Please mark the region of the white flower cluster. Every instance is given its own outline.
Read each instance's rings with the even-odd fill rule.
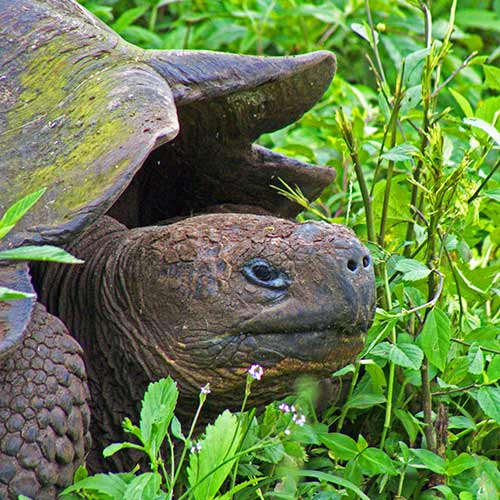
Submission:
[[[290,413],[292,414],[292,421],[301,428],[306,422],[306,417],[303,413],[298,413],[294,405],[289,405],[283,402],[279,404],[279,410],[285,414]],[[290,433],[290,429],[286,428],[284,432],[288,436]]]
[[[263,367],[257,364],[254,364],[249,368],[248,373],[254,380],[260,381],[263,375],[264,371]]]
[[[191,454],[201,451],[202,447],[201,443],[198,442],[198,443],[193,444],[193,445],[190,450]]]

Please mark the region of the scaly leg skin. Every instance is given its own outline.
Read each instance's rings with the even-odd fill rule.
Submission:
[[[86,452],[90,449],[89,423],[90,419],[89,398],[87,379],[80,346],[68,333],[61,321],[49,314],[41,304],[36,304],[34,315],[21,345],[0,361],[0,500],[15,500],[20,493],[37,500],[54,500],[63,487],[71,484],[75,470],[84,462]]]

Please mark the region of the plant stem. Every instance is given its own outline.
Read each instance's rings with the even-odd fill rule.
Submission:
[[[487,183],[492,177],[500,166],[500,157],[497,162],[495,164],[493,168],[486,178],[483,181],[473,194],[467,201],[469,204],[476,199],[479,195],[481,191]]]
[[[394,389],[395,375],[395,363],[389,361],[389,376],[387,388],[386,407],[383,430],[380,445],[380,450],[384,448],[387,435],[390,428],[392,416],[392,406]],[[384,268],[384,272],[383,276],[384,280],[384,287],[386,294],[386,301],[388,310],[392,309],[392,302],[386,265]],[[391,329],[391,341],[394,345],[397,342],[395,325]]]
[[[372,202],[362,168],[358,156],[351,125],[347,121],[342,109],[337,110],[337,119],[343,139],[347,146],[353,163],[356,175],[360,188],[362,196],[365,212],[367,227],[367,235],[369,241],[375,243],[376,241],[376,234],[375,230],[372,206]]]
[[[422,365],[422,379],[423,401],[423,407],[425,427],[424,431],[426,436],[427,446],[430,451],[436,452],[436,438],[432,420],[432,394],[430,388],[430,383],[428,371],[428,362],[425,358]]]

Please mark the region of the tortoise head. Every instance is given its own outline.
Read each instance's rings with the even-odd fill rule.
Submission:
[[[209,381],[219,406],[237,406],[243,397],[246,371],[254,362],[266,368],[266,379],[256,387],[253,396],[260,404],[290,392],[294,377],[301,374],[324,376],[348,363],[362,347],[363,337],[373,317],[375,298],[373,268],[369,253],[351,231],[342,226],[315,222],[300,224],[274,217],[245,214],[209,214],[190,218],[168,226],[132,230],[120,249],[119,280],[113,288],[127,294],[119,303],[128,304],[130,318],[122,334],[136,336],[125,343],[134,350],[128,356],[141,358],[153,379],[170,374],[179,382],[184,395],[195,401],[201,386]]]

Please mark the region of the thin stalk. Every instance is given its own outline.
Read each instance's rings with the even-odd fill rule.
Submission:
[[[372,48],[376,61],[379,73],[383,81],[386,82],[386,78],[377,45],[376,40],[376,33],[373,22],[369,2],[369,0],[365,0],[365,7],[367,18],[371,33]]]
[[[425,426],[424,430],[428,449],[433,452],[436,452],[436,439],[434,427],[432,421],[432,393],[430,389],[430,383],[428,369],[428,361],[424,358],[421,371],[422,375],[423,406],[424,418]]]
[[[347,146],[353,163],[356,175],[362,196],[365,212],[367,227],[368,241],[375,243],[376,241],[376,236],[373,213],[372,206],[372,202],[362,168],[359,159],[351,126],[347,121],[342,109],[341,107],[337,112],[337,119],[343,139]]]
[[[384,448],[387,435],[391,425],[394,387],[395,377],[395,363],[389,361],[389,376],[387,388],[386,407],[383,430],[380,445],[380,449]],[[385,299],[388,310],[392,310],[392,302],[387,271],[387,267],[384,266],[383,276],[384,280],[384,286],[386,298]],[[396,334],[396,330],[394,326],[391,329],[390,339],[393,344],[397,343]]]
[[[355,363],[355,369],[353,374],[346,401],[347,401],[351,398],[359,376],[360,368],[360,363]],[[348,410],[347,405],[344,405],[337,425],[337,432],[340,432],[343,426]]]
[[[200,401],[194,417],[187,437],[181,455],[179,462],[178,462],[176,471],[169,489],[167,498],[171,499],[173,494],[173,490],[176,484],[184,462],[187,453],[188,445],[187,445],[191,440],[193,434],[201,412],[203,406],[207,396],[203,393],[200,397]]]
[[[386,181],[382,211],[380,225],[380,229],[378,237],[379,246],[384,247],[385,239],[386,224],[391,191],[394,166],[394,161],[390,160],[388,164],[386,175]],[[402,99],[402,80],[404,69],[404,64],[401,71],[398,75],[395,92],[394,105],[391,116],[391,120],[388,127],[391,129],[391,136],[390,147],[392,148],[396,145],[397,129],[397,117],[400,107]]]
[[[477,198],[484,187],[492,177],[493,176],[500,166],[500,157],[498,160],[491,171],[488,175],[483,181],[473,194],[467,201],[469,204]]]

